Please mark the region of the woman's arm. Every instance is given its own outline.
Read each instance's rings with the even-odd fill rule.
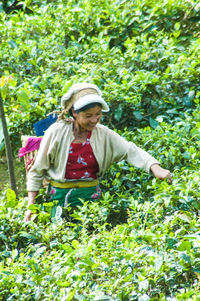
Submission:
[[[162,168],[157,160],[148,153],[133,143],[126,140],[120,136],[116,133],[110,130],[107,130],[109,134],[111,141],[110,146],[114,146],[112,150],[112,155],[116,161],[123,159],[124,159],[134,166],[140,168],[141,168],[148,172],[152,172],[154,176],[162,180],[166,179],[167,178],[169,183],[172,183],[172,178],[169,170]],[[120,156],[121,153],[121,158]]]
[[[154,164],[152,165],[151,165],[150,169],[153,174],[155,177],[161,179],[159,180],[163,180],[167,178],[169,183],[172,183],[172,178],[169,170],[163,168],[158,164]]]
[[[28,207],[33,204],[35,203],[35,199],[38,193],[38,191],[29,191],[28,194]],[[27,209],[26,213],[25,211],[24,221],[28,222],[29,221],[30,221],[32,213],[33,212],[29,209]]]

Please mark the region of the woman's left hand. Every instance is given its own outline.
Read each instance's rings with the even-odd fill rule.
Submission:
[[[170,183],[172,183],[172,178],[169,170],[163,168],[158,164],[153,164],[150,168],[152,172],[155,177],[161,179],[159,180],[163,180],[167,178],[168,179],[168,183],[172,184]]]

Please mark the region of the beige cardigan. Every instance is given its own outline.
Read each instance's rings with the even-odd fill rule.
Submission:
[[[49,180],[53,180],[59,182],[65,182],[65,171],[68,158],[69,148],[74,138],[72,128],[72,123],[67,123],[63,121],[59,121],[50,126],[43,137],[35,162],[28,174],[27,187],[27,191],[37,191],[41,188],[43,179],[44,177]],[[125,160],[129,163],[138,168],[141,168],[148,172],[149,172],[152,164],[159,162],[146,152],[131,142],[127,141],[115,132],[100,124],[97,124],[93,131],[90,139],[90,143],[99,166],[99,170],[98,177],[103,176],[108,168],[109,168],[114,161],[118,161]]]

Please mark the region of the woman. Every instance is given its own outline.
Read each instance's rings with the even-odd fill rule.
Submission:
[[[98,178],[103,176],[114,161],[125,160],[136,167],[142,168],[148,172],[152,172],[154,176],[162,180],[166,178],[171,182],[171,176],[169,171],[160,167],[159,162],[142,149],[138,147],[133,143],[127,141],[115,132],[100,124],[102,112],[109,112],[108,106],[102,97],[102,93],[96,85],[86,83],[74,84],[67,93],[62,97],[61,102],[63,110],[57,122],[50,126],[46,132],[42,140],[39,151],[34,164],[28,174],[27,188],[28,192],[28,206],[34,203],[44,177],[50,181],[48,188],[47,196],[50,201],[58,200],[60,206],[65,206],[69,203],[73,206],[81,204],[79,198],[87,200],[97,200],[101,195]],[[25,221],[30,221],[32,213],[30,209],[25,212]],[[65,116],[68,112],[74,117],[66,120]]]

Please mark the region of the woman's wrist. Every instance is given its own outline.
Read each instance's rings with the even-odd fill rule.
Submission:
[[[159,170],[157,169],[162,169],[162,167],[157,163],[155,163],[151,165],[150,168],[151,172],[154,173],[154,171]]]
[[[29,191],[28,194],[28,202],[27,209],[24,216],[24,221],[27,222],[31,220],[32,210],[29,209],[29,206],[33,205],[35,203],[35,199],[38,193],[38,191]]]
[[[35,203],[35,199],[38,193],[38,191],[29,191],[28,194],[28,206],[33,205]]]
[[[28,200],[31,200],[29,201],[34,200],[35,200],[36,195],[37,197],[38,191],[29,191],[28,194]]]

